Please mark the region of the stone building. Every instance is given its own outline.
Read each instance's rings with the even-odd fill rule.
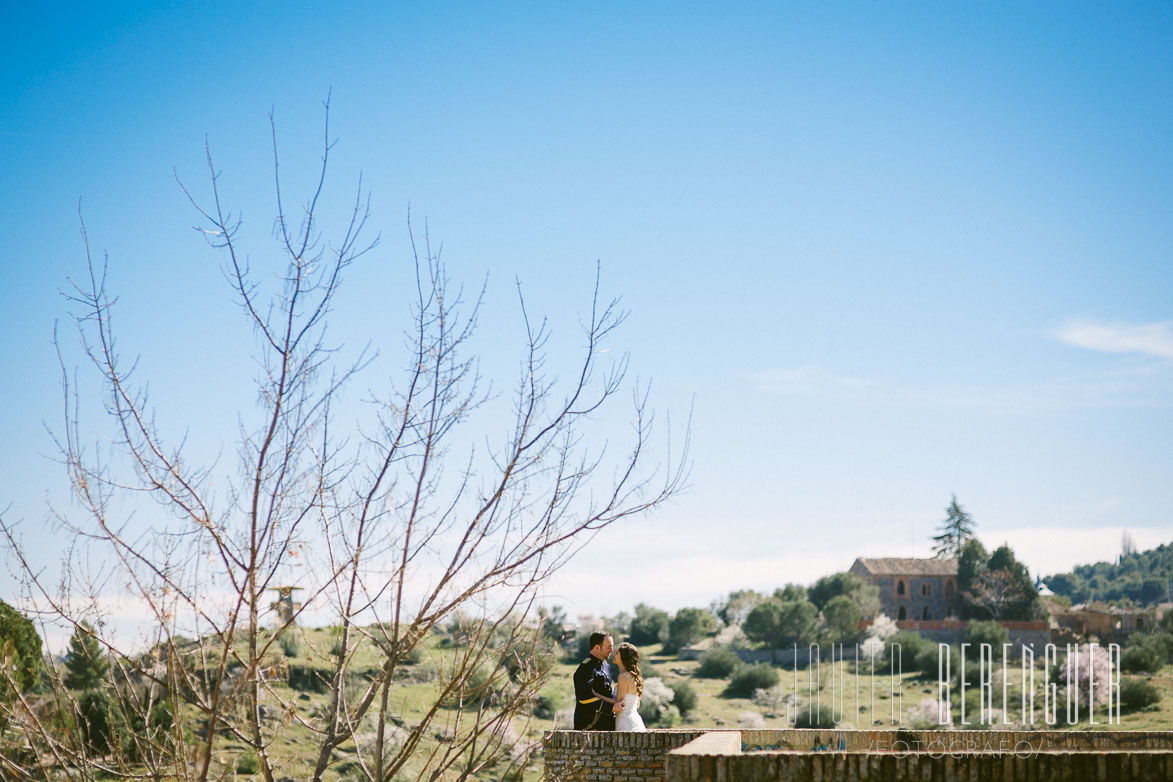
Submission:
[[[849,571],[869,584],[877,586],[879,591],[880,612],[896,620],[937,621],[953,618],[955,614],[954,602],[956,597],[958,564],[957,559],[876,558],[856,558]]]

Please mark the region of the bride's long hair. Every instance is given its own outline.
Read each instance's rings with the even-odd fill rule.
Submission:
[[[640,668],[640,656],[637,648],[630,643],[624,642],[618,646],[617,651],[622,662],[623,666],[632,677],[635,687],[636,694],[642,697],[643,687],[643,677]]]

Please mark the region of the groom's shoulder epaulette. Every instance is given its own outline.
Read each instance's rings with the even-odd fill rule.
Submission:
[[[589,657],[585,659],[582,662],[583,666],[591,663],[592,659],[593,658]]]

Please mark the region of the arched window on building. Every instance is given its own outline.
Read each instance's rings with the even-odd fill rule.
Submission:
[[[904,596],[906,593],[905,584],[903,580],[897,581],[896,594],[899,596]]]
[[[950,598],[954,596],[955,588],[953,580],[947,580],[945,586],[945,597]]]
[[[922,611],[922,620],[931,620],[931,612],[928,606],[925,606]]]
[[[900,606],[899,609],[897,619],[899,620],[903,620],[907,619],[907,612],[905,606]]]

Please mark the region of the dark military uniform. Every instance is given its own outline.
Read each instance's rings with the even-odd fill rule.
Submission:
[[[574,717],[574,729],[579,730],[590,730],[611,731],[615,730],[615,716],[612,711],[613,704],[599,698],[600,694],[613,698],[614,693],[609,662],[597,658],[592,655],[582,662],[576,670],[573,677],[576,701]]]

